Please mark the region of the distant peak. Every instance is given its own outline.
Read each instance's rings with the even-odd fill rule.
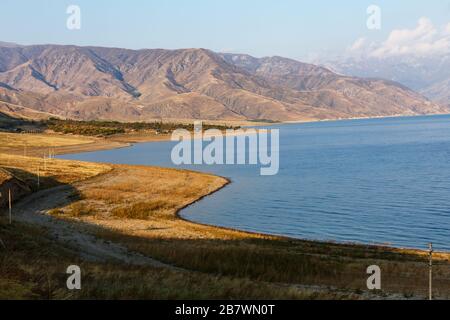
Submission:
[[[0,41],[0,47],[11,47],[9,48],[17,47],[21,47],[21,45],[15,43],[7,42]]]

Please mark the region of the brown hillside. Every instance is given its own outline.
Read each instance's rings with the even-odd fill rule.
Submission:
[[[262,119],[287,121],[401,115],[447,113],[447,108],[430,102],[420,95],[396,83],[380,80],[366,80],[338,75],[324,68],[280,57],[263,58],[259,59],[244,55],[219,54],[203,49],[161,50],[131,50],[112,48],[43,45],[39,46],[0,46],[0,101],[46,113],[77,119],[100,119],[130,121],[145,121],[162,118],[224,120],[251,120]]]

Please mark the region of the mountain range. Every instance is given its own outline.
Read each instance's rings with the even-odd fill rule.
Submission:
[[[435,102],[445,106],[450,106],[450,53],[444,55],[428,56],[424,57],[416,56],[405,56],[380,58],[370,57],[355,57],[343,58],[324,63],[324,65],[336,72],[352,76],[363,77],[372,77],[388,79],[402,84],[420,93]]]
[[[252,120],[299,121],[349,118],[448,113],[450,107],[429,100],[422,95],[394,81],[340,75],[326,68],[281,57],[256,58],[248,55],[218,53],[204,49],[165,50],[161,49],[134,50],[114,48],[43,45],[23,46],[0,42],[0,112],[31,118],[42,118],[53,116],[84,120],[149,121],[157,119]]]

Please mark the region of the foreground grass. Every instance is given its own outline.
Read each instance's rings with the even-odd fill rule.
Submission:
[[[241,279],[203,274],[199,273],[167,270],[149,267],[136,267],[117,264],[87,263],[79,259],[76,254],[72,253],[49,237],[46,231],[35,227],[17,224],[9,226],[0,218],[0,234],[5,247],[0,246],[0,299],[290,299],[331,298],[336,296],[332,294],[309,293],[299,289],[283,287]],[[68,266],[75,264],[82,268],[82,291],[69,291],[66,287],[67,274],[65,273]],[[340,298],[354,298],[350,295],[335,295]]]

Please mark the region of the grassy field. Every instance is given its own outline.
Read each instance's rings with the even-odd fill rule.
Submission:
[[[69,136],[50,134],[23,134],[0,132],[0,153],[22,153],[23,155],[27,155],[27,149],[39,148],[48,151],[49,148],[62,147],[73,145],[77,145],[93,143],[95,139],[77,136]]]
[[[5,148],[5,150],[9,150],[12,148],[20,148],[20,146],[26,146],[43,148],[63,146],[71,145],[75,145],[94,142],[94,140],[85,137],[75,136],[54,135],[44,134],[26,134],[4,133],[0,133],[1,148]],[[0,149],[2,151],[4,149]]]
[[[0,163],[3,168],[12,173],[17,177],[28,184],[34,191],[38,186],[38,175],[41,188],[53,187],[57,184],[68,184],[87,179],[112,169],[107,165],[55,159],[32,157],[27,157],[15,155],[9,155],[0,153]]]
[[[10,226],[0,219],[0,234],[5,247],[0,246],[0,299],[229,299],[233,298],[276,299],[294,299],[317,298],[328,295],[309,293],[299,289],[284,287],[241,279],[190,272],[175,271],[149,267],[139,267],[110,263],[90,263],[83,261],[49,236],[47,231],[28,225],[16,224]],[[82,278],[82,291],[68,291],[65,286],[67,276],[65,272],[67,267],[73,264],[79,265],[83,271]]]
[[[122,244],[132,252],[137,252],[187,271],[128,266],[118,263],[100,263],[86,262],[62,243],[54,240],[48,231],[34,226],[20,224],[8,225],[4,218],[0,224],[0,297],[55,299],[75,298],[118,299],[137,298],[175,298],[194,299],[198,298],[317,299],[413,298],[425,298],[429,279],[426,252],[366,246],[311,242],[254,234],[191,223],[178,218],[177,212],[187,205],[225,186],[229,182],[223,178],[193,172],[151,167],[95,164],[46,159],[41,188],[48,188],[59,184],[72,186],[77,195],[71,203],[49,211],[55,218],[71,222],[74,226],[103,240]],[[44,159],[11,155],[0,153],[0,166],[27,183],[35,192],[37,167],[43,169]],[[448,254],[435,254],[435,295],[442,298],[450,298],[450,266]],[[86,285],[81,292],[69,293],[65,288],[65,267],[76,262],[83,266]],[[382,268],[382,291],[371,294],[366,289],[367,267],[374,264]],[[67,146],[80,144],[76,137],[60,137],[75,140],[59,142]],[[30,146],[39,141],[29,139]]]
[[[93,140],[80,137],[72,137],[43,134],[16,134],[0,132],[0,168],[4,171],[0,176],[0,194],[6,195],[0,201],[0,205],[5,203],[5,198],[9,190],[12,190],[12,197],[14,201],[32,192],[42,189],[84,180],[108,171],[112,168],[106,165],[84,163],[75,161],[65,161],[53,159],[48,156],[53,153],[55,148],[91,144]],[[42,153],[41,157],[33,157],[25,155],[36,155]]]

